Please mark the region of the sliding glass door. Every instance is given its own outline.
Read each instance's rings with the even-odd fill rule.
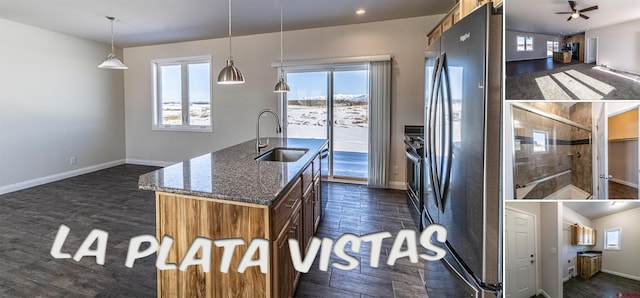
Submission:
[[[323,160],[323,175],[332,178],[366,180],[368,176],[369,122],[369,96],[368,91],[369,73],[367,64],[350,65],[325,67],[316,67],[304,69],[286,69],[286,78],[291,90],[285,97],[285,104],[283,112],[286,116],[285,131],[287,137],[316,138],[329,139],[329,148]]]

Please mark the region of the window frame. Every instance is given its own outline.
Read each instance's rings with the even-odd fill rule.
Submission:
[[[152,130],[158,131],[209,132],[213,132],[213,83],[212,60],[211,54],[202,56],[196,56],[175,58],[159,59],[151,60],[152,82],[152,105],[153,109],[152,126]],[[188,64],[200,64],[202,63],[209,63],[209,109],[210,113],[208,125],[192,125],[188,124],[190,115],[189,108],[189,83]],[[178,125],[162,124],[161,71],[158,69],[162,66],[169,66],[172,65],[181,65],[181,86],[182,124]]]
[[[532,36],[518,35],[516,37],[516,51],[519,52],[530,52],[534,50],[534,37]],[[523,49],[520,49],[518,45],[519,45],[519,42],[518,42],[521,38],[523,41]],[[526,46],[528,45],[527,40],[531,40],[530,46]]]
[[[622,229],[621,227],[618,227],[614,228],[604,229],[604,236],[603,249],[608,250],[621,250],[622,236]],[[616,232],[617,230],[617,234],[618,240],[617,246],[613,246],[611,248],[608,244],[608,233],[611,232]]]

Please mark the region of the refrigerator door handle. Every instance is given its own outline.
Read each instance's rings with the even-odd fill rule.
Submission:
[[[444,81],[444,92],[446,96],[446,101],[445,105],[446,109],[445,113],[446,115],[443,120],[446,122],[443,126],[445,140],[442,145],[446,147],[444,155],[446,159],[443,164],[444,168],[442,180],[442,195],[443,211],[444,209],[444,203],[449,185],[451,175],[453,154],[452,150],[453,146],[452,138],[453,134],[452,130],[453,122],[451,90],[446,53],[443,53],[443,58],[441,63],[443,69],[442,74]]]
[[[428,116],[429,118],[428,125],[427,154],[428,156],[431,186],[433,190],[435,199],[436,206],[441,210],[441,198],[440,194],[441,192],[437,167],[437,158],[435,150],[436,142],[436,134],[435,136],[437,107],[439,103],[438,97],[442,86],[441,78],[442,64],[441,56],[436,59],[436,66],[434,77],[434,87],[430,96]]]

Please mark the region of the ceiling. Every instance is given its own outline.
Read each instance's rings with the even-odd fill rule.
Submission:
[[[580,18],[567,21],[568,15],[564,14],[555,14],[555,12],[566,12],[571,11],[568,1],[560,0],[507,0],[504,5],[505,17],[505,26],[506,30],[536,33],[558,36],[565,36],[636,19],[640,19],[640,1],[636,0],[577,0],[577,8],[580,9],[589,7],[594,5],[598,5],[599,9],[583,13],[591,18],[587,20]]]
[[[61,33],[106,43],[110,43],[110,25],[105,16],[113,16],[118,18],[114,25],[116,47],[128,47],[217,38],[228,36],[228,0],[177,0],[171,1],[131,0],[57,0],[53,1],[31,0],[0,0],[0,18]],[[369,22],[446,13],[454,6],[456,0],[282,0],[284,5],[284,31]],[[232,32],[234,36],[255,34],[280,31],[280,0],[232,0]],[[355,15],[358,9],[366,10],[365,15]]]
[[[582,215],[592,220],[613,214],[632,209],[636,208],[640,208],[640,204],[636,201],[632,202],[631,201],[611,201],[605,202],[602,201],[598,202],[564,202],[563,205]],[[611,204],[615,202],[615,204]]]

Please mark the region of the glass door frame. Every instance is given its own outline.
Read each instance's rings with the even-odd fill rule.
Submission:
[[[334,169],[334,107],[333,103],[334,97],[334,73],[341,71],[348,71],[365,70],[369,71],[369,63],[358,62],[356,63],[324,64],[320,65],[290,66],[286,66],[281,70],[285,79],[287,74],[292,73],[319,72],[327,72],[327,139],[329,143],[328,149],[329,153],[327,177],[330,180],[337,180],[366,181],[368,178],[363,178],[340,176],[334,176]],[[282,93],[279,99],[279,108],[283,123],[283,137],[287,137],[288,130],[287,113],[287,93]]]

